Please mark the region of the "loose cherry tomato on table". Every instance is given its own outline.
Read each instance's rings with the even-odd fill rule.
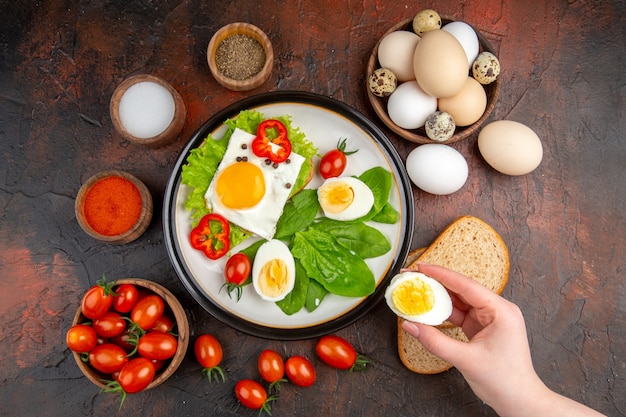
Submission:
[[[235,393],[237,398],[242,405],[248,408],[258,410],[264,411],[271,415],[269,403],[275,399],[275,397],[268,397],[266,392],[262,385],[255,381],[248,379],[237,381],[235,388]]]
[[[364,370],[369,362],[369,359],[362,355],[359,355],[351,344],[341,337],[334,335],[327,335],[320,338],[316,346],[316,351],[321,360],[330,366],[339,369],[345,370],[350,369],[351,371],[356,370]]]
[[[130,319],[139,326],[142,330],[148,330],[154,327],[163,314],[165,305],[164,304],[164,300],[158,295],[152,294],[144,297],[138,301],[131,311]]]
[[[126,320],[117,312],[113,311],[109,311],[96,319],[94,319],[92,326],[98,336],[105,338],[112,338],[117,336],[124,332],[126,325]]]
[[[311,386],[316,381],[316,373],[313,366],[309,360],[302,356],[297,355],[289,358],[285,363],[285,371],[290,381],[296,385],[303,387]]]
[[[81,310],[84,316],[91,319],[99,318],[109,310],[113,302],[115,294],[112,289],[113,283],[107,283],[104,274],[101,279],[84,294],[81,303]]]
[[[223,352],[222,347],[218,340],[213,336],[208,334],[202,334],[196,340],[194,346],[194,351],[196,359],[203,368],[202,373],[206,375],[206,376],[210,383],[214,377],[217,382],[220,378],[225,382],[225,376],[223,371],[219,365],[221,363],[223,356]]]
[[[258,359],[258,369],[261,376],[265,381],[270,383],[270,387],[269,390],[271,391],[276,387],[278,391],[279,383],[286,381],[284,378],[285,370],[284,362],[280,354],[270,349],[266,349],[261,352]]]
[[[150,331],[139,338],[137,345],[138,353],[142,356],[152,360],[167,360],[174,356],[178,347],[177,338],[168,333],[157,331]]]
[[[356,153],[359,149],[352,151],[346,151],[346,137],[339,140],[336,148],[324,154],[320,161],[319,168],[320,175],[325,179],[333,177],[337,177],[341,175],[347,166],[347,160],[346,156]]]
[[[73,351],[80,353],[88,352],[96,347],[98,340],[95,330],[90,326],[83,324],[76,324],[70,328],[66,334],[66,345]]]
[[[224,274],[226,282],[225,287],[226,285],[229,297],[232,291],[236,291],[237,295],[237,302],[241,298],[242,292],[242,288],[250,275],[251,267],[251,262],[247,255],[243,253],[236,253],[228,259],[224,270]]]
[[[139,293],[137,289],[133,284],[126,283],[116,286],[114,290],[117,295],[113,301],[113,309],[118,312],[122,313],[126,313],[130,312],[139,299]]]
[[[92,367],[101,372],[107,374],[111,374],[121,369],[128,361],[127,351],[116,345],[111,343],[104,343],[93,348],[89,353],[89,362]]]

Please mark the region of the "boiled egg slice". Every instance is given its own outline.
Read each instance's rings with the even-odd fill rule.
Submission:
[[[318,188],[318,199],[325,216],[333,220],[348,221],[357,219],[367,214],[371,209],[374,203],[374,197],[372,192],[368,186],[359,179],[352,177],[333,177],[325,180],[323,184]]]
[[[395,314],[407,320],[429,325],[439,325],[449,318],[452,312],[452,304],[451,299],[446,289],[437,281],[421,273],[410,271],[398,274],[391,281],[385,293],[386,302]]]
[[[261,245],[258,250],[255,256],[252,269],[252,281],[254,289],[262,299],[275,302],[284,299],[293,289],[295,282],[295,264],[294,259],[286,244],[279,240],[273,239]]]

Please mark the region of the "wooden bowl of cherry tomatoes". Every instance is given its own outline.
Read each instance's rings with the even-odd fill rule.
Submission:
[[[90,381],[105,391],[122,393],[122,402],[126,394],[149,390],[163,383],[173,374],[182,362],[189,343],[189,325],[187,317],[181,304],[168,289],[152,281],[135,278],[120,279],[109,283],[104,277],[84,294],[72,324],[66,335],[66,343],[71,350],[79,368]]]

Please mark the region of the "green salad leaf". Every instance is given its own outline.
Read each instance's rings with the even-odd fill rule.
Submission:
[[[361,258],[366,259],[381,256],[391,250],[391,244],[384,234],[377,229],[362,222],[354,223],[348,223],[340,221],[326,219],[317,223],[311,227],[329,234],[335,238],[340,244]]]

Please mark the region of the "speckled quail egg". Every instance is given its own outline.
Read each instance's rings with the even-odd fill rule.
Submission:
[[[425,123],[425,130],[428,137],[433,140],[438,142],[442,142],[447,140],[454,134],[456,126],[454,119],[448,112],[437,111],[428,117]]]
[[[279,301],[283,299],[293,290],[295,282],[295,262],[293,257],[286,244],[279,240],[273,239],[262,244],[259,248],[255,256],[252,271],[252,280],[253,288],[261,298],[267,301]]]
[[[435,10],[429,9],[424,9],[417,13],[414,18],[412,23],[413,29],[416,34],[421,37],[425,32],[432,30],[441,29],[441,18],[439,14]]]
[[[472,65],[472,75],[478,82],[484,85],[490,84],[496,80],[500,72],[500,64],[498,58],[490,52],[484,51],[478,55]]]
[[[452,301],[446,289],[437,281],[421,273],[413,271],[407,271],[396,275],[391,281],[385,292],[386,301],[391,310],[398,316],[410,321],[417,322],[429,325],[439,325],[449,318],[452,312]]]
[[[388,96],[394,92],[396,88],[397,84],[397,78],[395,74],[389,69],[385,68],[377,68],[371,75],[369,79],[369,88],[372,93],[376,96],[380,97],[384,97]]]

